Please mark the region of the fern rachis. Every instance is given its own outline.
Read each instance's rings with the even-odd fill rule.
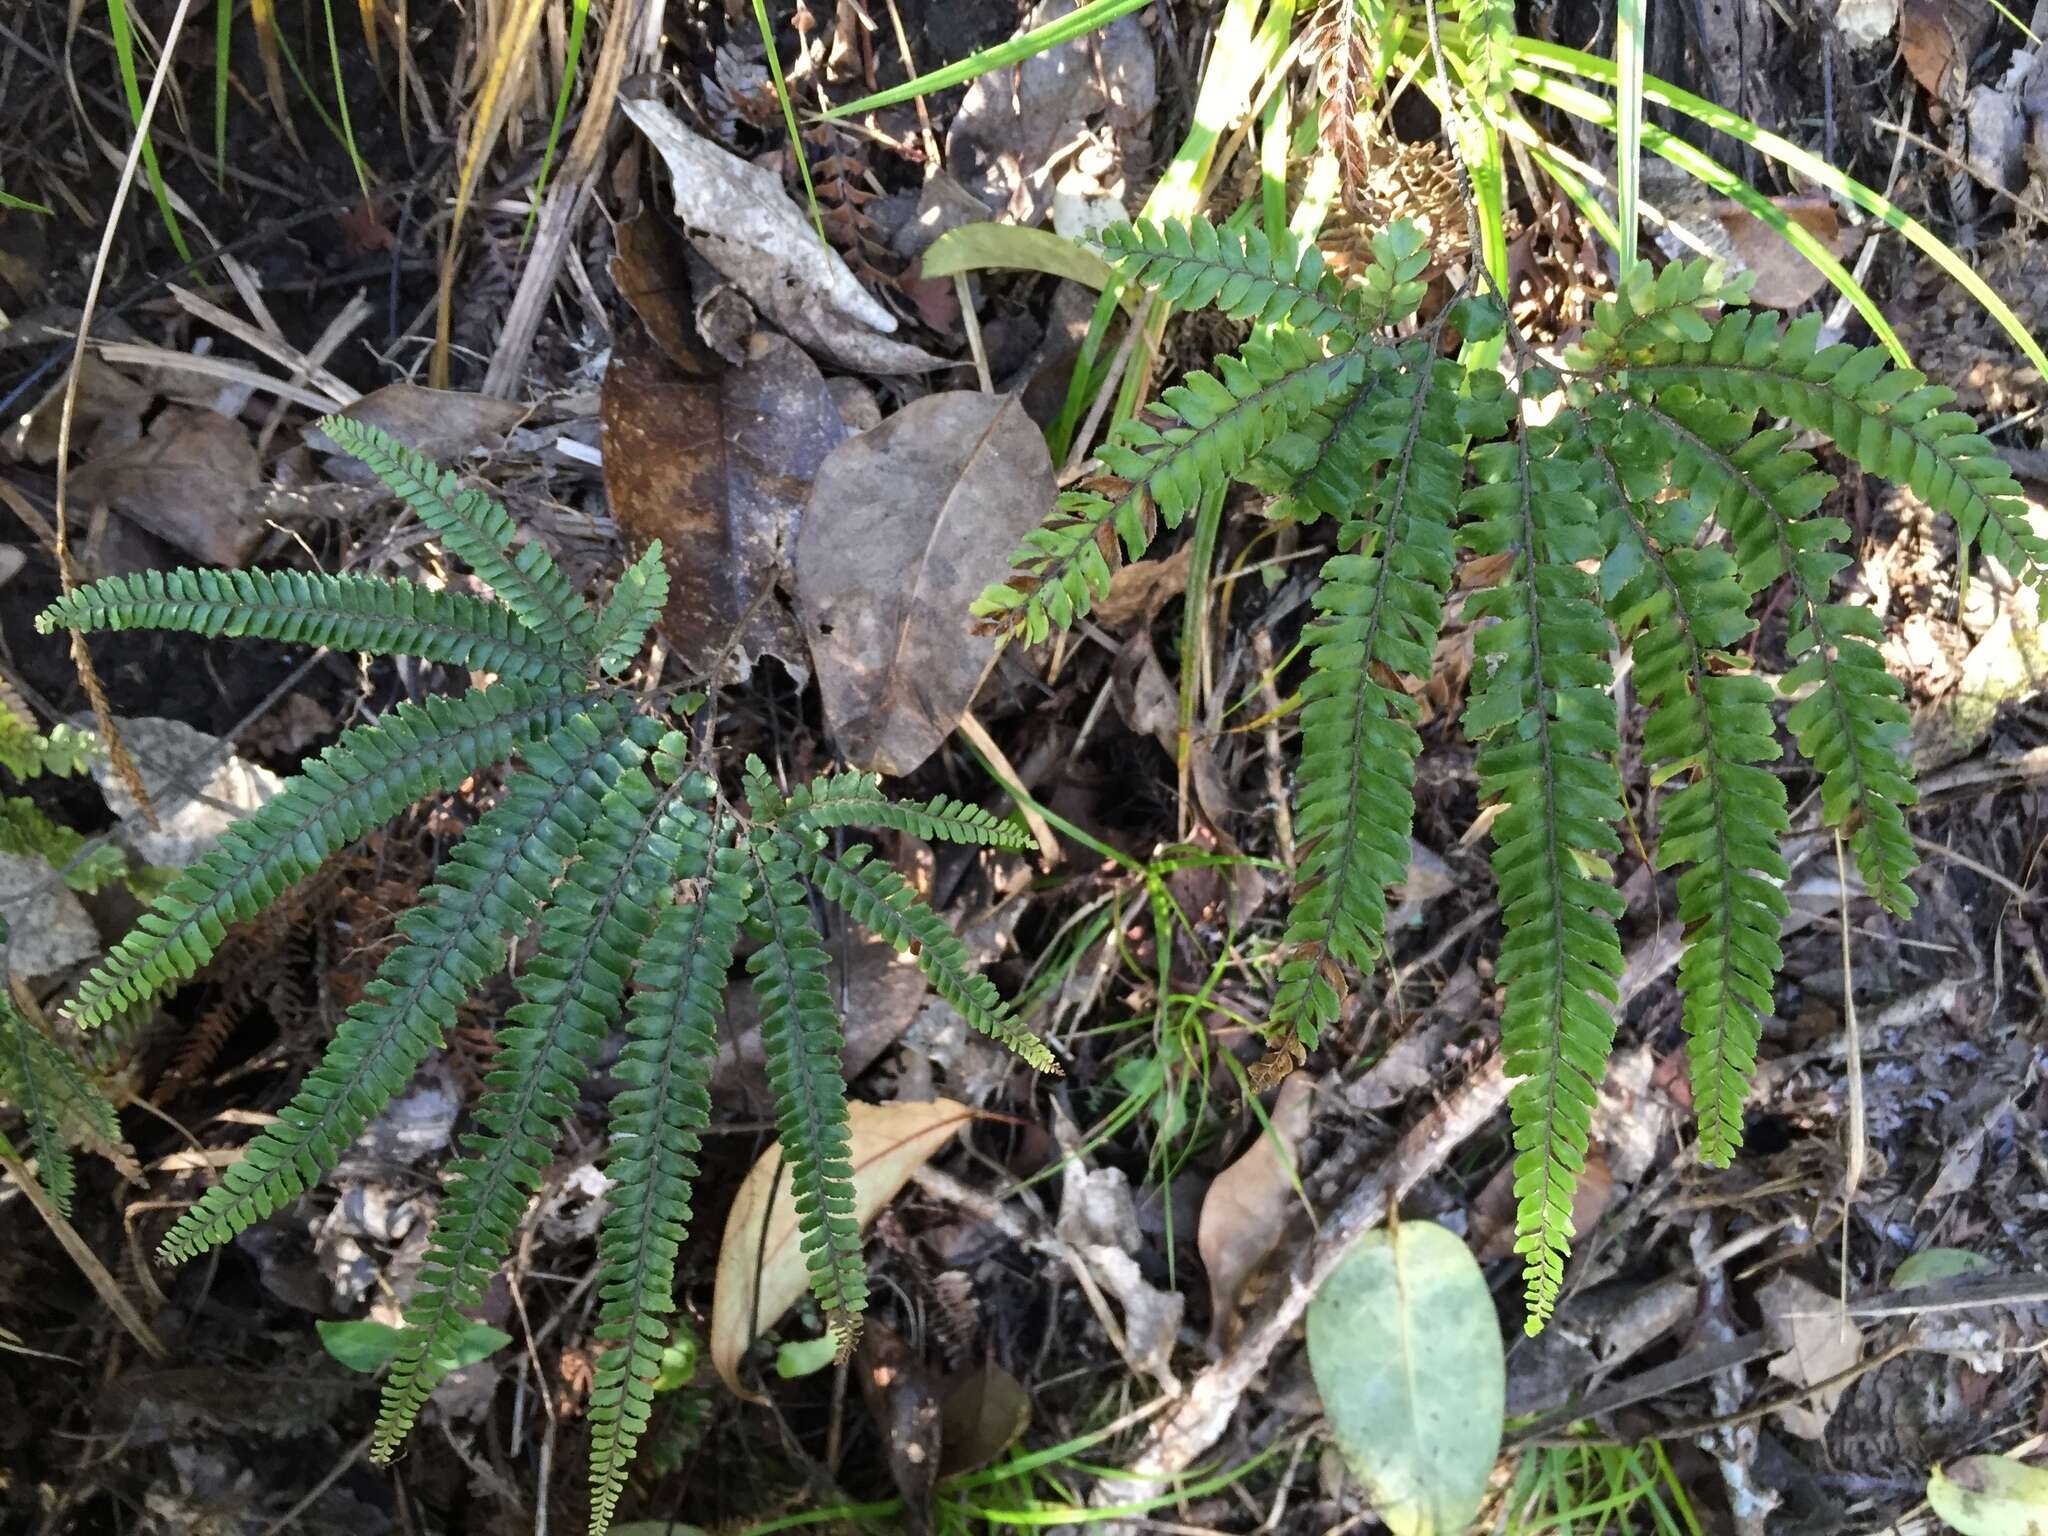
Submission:
[[[1787,819],[1770,691],[1729,648],[1754,629],[1750,608],[1781,577],[1793,592],[1791,704],[1783,723],[1821,778],[1823,821],[1846,832],[1871,895],[1900,914],[1911,908],[1910,772],[1899,754],[1904,709],[1877,652],[1875,617],[1830,596],[1845,528],[1817,512],[1832,481],[1757,413],[1785,414],[1955,517],[1964,538],[2038,576],[2048,562],[2008,471],[1943,392],[1871,349],[1817,348],[1817,316],[1786,326],[1739,309],[1744,295],[1706,262],[1637,269],[1597,311],[1561,374],[1518,351],[1512,389],[1480,351],[1464,371],[1437,353],[1445,320],[1470,342],[1499,335],[1505,321],[1491,302],[1466,293],[1397,347],[1382,330],[1417,313],[1420,238],[1400,224],[1379,236],[1353,298],[1301,258],[1221,235],[1138,227],[1104,236],[1104,255],[1128,277],[1260,317],[1246,350],[1291,348],[1293,377],[1333,380],[1327,389],[1278,389],[1258,435],[1218,448],[1204,434],[1231,386],[1193,379],[1113,435],[1100,457],[1120,478],[1069,500],[1017,555],[1022,579],[989,589],[976,607],[983,626],[1033,641],[1083,614],[1112,573],[1092,530],[1114,527],[1133,558],[1149,538],[1140,468],[1173,453],[1177,506],[1234,477],[1274,493],[1273,516],[1337,519],[1341,534],[1308,628],[1297,805],[1303,848],[1264,1035],[1280,1068],[1302,1058],[1337,1011],[1345,975],[1385,953],[1386,888],[1403,873],[1417,734],[1402,682],[1426,677],[1449,557],[1399,570],[1414,531],[1449,525],[1494,574],[1466,603],[1479,625],[1464,729],[1478,743],[1481,798],[1499,804],[1491,826],[1505,929],[1500,962],[1529,1325],[1539,1327],[1560,1294],[1595,1091],[1613,1035],[1621,956],[1611,871],[1622,813],[1610,653],[1632,643],[1649,718],[1643,741],[1665,828],[1657,867],[1676,867],[1685,938],[1679,978],[1705,1159],[1725,1163],[1741,1141],[1741,1108],[1779,964]],[[1431,369],[1452,370],[1457,408],[1430,421],[1408,389]],[[1373,429],[1391,399],[1412,410],[1390,444]],[[1561,422],[1531,426],[1522,406],[1556,402]],[[1443,480],[1417,505],[1411,481],[1423,465]]]
[[[459,599],[362,578],[178,570],[81,586],[43,615],[43,629],[155,627],[356,647],[498,672],[499,681],[456,698],[431,697],[346,733],[174,883],[80,991],[71,1015],[84,1028],[190,977],[214,954],[231,924],[254,916],[332,855],[421,795],[448,791],[499,763],[513,765],[500,799],[462,837],[398,928],[401,938],[289,1105],[163,1239],[161,1256],[174,1263],[219,1245],[314,1185],[445,1036],[463,1002],[504,963],[509,941],[538,919],[540,942],[513,979],[520,995],[437,1221],[371,1445],[377,1459],[392,1456],[451,1362],[464,1317],[505,1255],[602,1041],[617,1027],[628,1036],[607,1166],[616,1202],[600,1226],[600,1358],[593,1388],[592,1529],[610,1523],[647,1418],[664,1341],[722,999],[743,914],[751,906],[769,936],[749,962],[763,994],[785,1152],[808,1192],[802,1237],[821,1302],[850,1343],[866,1293],[861,1242],[852,1218],[838,1030],[803,881],[809,876],[895,945],[922,946],[927,973],[973,1022],[1043,1067],[1053,1060],[968,965],[964,948],[908,887],[863,856],[825,857],[823,829],[868,824],[996,850],[1031,847],[1025,830],[960,801],[892,802],[866,774],[831,775],[776,795],[758,764],[748,766],[748,812],[736,812],[700,768],[670,706],[608,681],[629,666],[667,593],[658,545],[621,576],[605,609],[592,613],[537,543],[518,544],[508,513],[373,428],[330,420],[325,429],[361,457],[497,596]],[[67,1164],[51,1130],[74,1084],[52,1046],[9,1009],[0,1012],[0,1095],[35,1102],[36,1149],[55,1188],[66,1189]]]

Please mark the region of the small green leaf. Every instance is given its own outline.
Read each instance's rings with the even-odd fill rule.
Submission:
[[[2048,1530],[2048,1471],[2005,1457],[1984,1455],[1965,1458],[1931,1471],[1926,1496],[1935,1514],[1962,1536],[2039,1536]]]
[[[654,1390],[659,1393],[676,1391],[687,1385],[695,1375],[699,1353],[696,1335],[685,1325],[680,1325],[672,1341],[662,1349]]]
[[[315,1324],[325,1350],[349,1370],[372,1375],[394,1358],[404,1330],[368,1320],[333,1321],[321,1320]],[[490,1325],[473,1321],[458,1339],[452,1369],[460,1369],[477,1363],[513,1342],[510,1335]]]
[[[921,273],[926,277],[941,277],[989,268],[1035,271],[1066,278],[1098,291],[1114,286],[1119,278],[1103,257],[1073,240],[1047,230],[986,222],[958,226],[939,237],[924,254]]]
[[[831,1331],[819,1337],[782,1343],[777,1349],[775,1367],[778,1378],[793,1379],[809,1375],[833,1363],[838,1351],[838,1338]]]
[[[1372,1500],[1377,1517],[1397,1536],[1460,1536],[1480,1507],[1500,1446],[1504,1406],[1505,1371],[1499,1319],[1483,1275],[1463,1240],[1432,1222],[1406,1222],[1368,1234],[1331,1274],[1308,1309],[1309,1362],[1338,1448]]]
[[[1983,1255],[1953,1247],[1934,1247],[1912,1254],[1898,1266],[1889,1283],[1892,1290],[1904,1290],[1968,1274],[1994,1272],[1998,1266]]]

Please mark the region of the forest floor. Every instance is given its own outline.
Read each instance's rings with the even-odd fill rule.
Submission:
[[[825,234],[897,327],[888,337],[811,293],[775,323],[683,235],[651,143],[626,121],[578,139],[579,94],[550,173],[589,192],[530,221],[572,6],[550,7],[459,225],[460,128],[513,6],[413,2],[373,58],[350,7],[280,7],[282,123],[248,13],[232,32],[224,157],[213,154],[213,7],[193,7],[154,136],[188,263],[143,178],[115,225],[70,443],[68,537],[86,577],[194,562],[455,578],[420,528],[310,430],[320,412],[348,406],[492,488],[573,577],[598,593],[651,536],[664,539],[676,585],[646,687],[708,677],[728,769],[757,753],[784,783],[856,757],[902,770],[901,791],[1013,808],[994,778],[1027,791],[1041,856],[886,847],[1061,1056],[1064,1078],[1038,1078],[973,1035],[884,944],[829,932],[854,1096],[880,1105],[949,1096],[982,1113],[916,1173],[871,1229],[868,1342],[845,1366],[805,1358],[819,1319],[802,1304],[743,1359],[759,1402],[733,1397],[704,1362],[666,1385],[624,1512],[645,1530],[975,1529],[1100,1522],[1134,1530],[1303,1533],[1380,1528],[1325,1438],[1288,1283],[1378,1191],[1467,1238],[1503,1307],[1509,1426],[1485,1530],[1667,1531],[1935,1531],[1923,1494],[1934,1464],[2048,1435],[2048,969],[2048,714],[2033,600],[1983,568],[1959,583],[1955,531],[1895,486],[1851,473],[1837,507],[1855,537],[1841,589],[1875,610],[1914,717],[1918,909],[1890,915],[1843,890],[1811,776],[1793,773],[1787,952],[1740,1159],[1719,1171],[1692,1158],[1673,887],[1632,829],[1615,869],[1629,969],[1562,1308],[1542,1336],[1521,1338],[1509,1129],[1498,1107],[1495,903],[1472,751],[1459,730],[1474,633],[1455,602],[1421,706],[1416,862],[1394,912],[1392,954],[1286,1087],[1247,1095],[1288,889],[1296,647],[1323,531],[1276,533],[1241,492],[1203,571],[1184,531],[1163,536],[1065,645],[1005,650],[935,731],[926,698],[968,653],[965,606],[1036,514],[1000,485],[973,485],[960,510],[996,565],[942,575],[889,654],[819,621],[823,598],[891,613],[919,547],[838,550],[831,581],[796,569],[795,525],[826,455],[934,391],[1010,392],[1040,426],[1060,415],[1094,296],[1051,274],[923,275],[936,230],[980,217],[1033,226],[1135,208],[1188,134],[1222,6],[1160,2],[1053,57],[805,136]],[[148,1257],[167,1226],[285,1101],[394,939],[393,921],[498,786],[485,781],[400,819],[302,887],[102,1056],[133,1158],[83,1164],[72,1225],[139,1325],[126,1328],[17,1188],[0,1188],[0,1529],[51,1532],[516,1532],[581,1530],[606,1077],[600,1076],[481,1316],[514,1341],[453,1378],[393,1469],[364,1458],[377,1393],[323,1347],[316,1322],[396,1321],[510,989],[498,982],[326,1182],[215,1254],[171,1272]],[[1652,7],[1650,69],[1833,157],[1958,247],[2039,334],[2048,291],[2048,103],[2024,35],[1972,0],[1912,0],[1864,47],[1813,7]],[[126,851],[133,878],[79,898],[0,856],[18,984],[48,1004],[133,920],[152,867],[185,860],[337,731],[458,676],[273,645],[124,633],[91,644],[109,702],[170,821],[149,832],[109,772],[9,786],[62,825]],[[31,625],[60,586],[53,546],[60,390],[133,124],[104,10],[0,5],[0,186],[51,211],[0,215],[0,679],[48,724],[88,709],[68,648]],[[2048,506],[2042,377],[1918,252],[1719,145],[1858,271],[1926,375],[1955,389]],[[750,6],[670,3],[659,34],[609,41],[647,7],[618,0],[584,62],[778,176],[806,204]],[[896,27],[929,70],[1066,9],[983,0],[792,6],[769,4],[797,103],[843,102],[906,78]],[[705,1342],[729,1206],[772,1139],[752,1002],[733,991],[678,1298],[684,1334]],[[1566,339],[1610,275],[1569,205],[1516,183],[1515,294],[1526,329]],[[1791,310],[1834,307],[1747,214],[1651,176],[1645,192]],[[1573,0],[1523,7],[1524,31],[1605,51],[1612,15]],[[1168,329],[1153,388],[1237,343],[1231,327],[1184,319]],[[1212,213],[1259,194],[1255,146],[1229,138],[1205,185]],[[859,466],[910,504],[937,494],[880,453]],[[1944,1277],[1904,1310],[1896,1273],[1931,1248]],[[1784,612],[1772,606],[1756,644],[1763,671],[1783,670]],[[129,3],[151,57],[180,6]],[[1631,727],[1622,764],[1632,814],[1650,795]],[[1435,116],[1407,99],[1392,130],[1428,142]]]

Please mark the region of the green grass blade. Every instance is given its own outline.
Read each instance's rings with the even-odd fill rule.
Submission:
[[[753,0],[753,10],[765,51],[774,89],[782,111],[789,141],[805,190],[810,215],[820,241],[829,246],[806,153],[796,119],[794,107],[779,60],[771,23],[768,17],[764,0]]]
[[[143,118],[143,95],[137,68],[134,31],[126,0],[108,0],[109,28],[115,50],[118,70],[133,122],[139,126]],[[165,228],[181,260],[191,265],[194,259],[171,201],[168,187],[164,181],[152,139],[145,134],[142,144],[143,164]]]
[[[234,0],[217,0],[216,18],[214,101],[214,150],[217,186],[224,186],[227,160],[227,123],[230,88],[231,47],[234,10]]]
[[[1619,248],[1623,274],[1631,272],[1638,258],[1641,141],[1643,122],[1644,25],[1645,15],[1644,0],[1618,0],[1615,52],[1618,76],[1617,105],[1617,211],[1621,237]]]
[[[565,52],[564,71],[557,94],[541,164],[535,183],[529,211],[521,238],[522,249],[531,235],[551,174],[580,62],[591,0],[574,0]]]
[[[343,80],[342,65],[333,12],[333,0],[322,0],[336,102],[344,145],[366,204],[370,199],[369,179],[366,166],[359,152],[353,130]]]
[[[19,197],[0,189],[0,209],[9,209],[47,216],[53,216],[53,209],[44,204]]]
[[[1643,124],[1641,142],[1653,152],[1735,202],[1780,236],[1856,308],[1879,340],[1903,368],[1913,366],[1904,345],[1876,303],[1848,269],[1814,235],[1740,177],[1682,139],[1650,124]],[[1514,88],[1550,105],[1602,127],[1615,127],[1615,104],[1585,90],[1528,68],[1517,68],[1511,77]]]
[[[963,60],[916,77],[908,82],[831,109],[822,115],[829,121],[868,112],[950,88],[1028,59],[1142,8],[1151,0],[1094,0],[1032,31],[976,53]]]
[[[1654,77],[1644,77],[1644,99],[1716,129],[1796,171],[1882,220],[1930,258],[1994,319],[2037,369],[2048,375],[2048,356],[2003,299],[1947,244],[1884,195],[1838,170],[1820,157],[1722,107]],[[1611,63],[1577,50],[1518,36],[1510,44],[1516,57],[1547,70],[1575,75],[1611,87],[1617,83]],[[1524,89],[1522,72],[1517,70],[1515,88]],[[1646,124],[1645,143],[1651,137]]]

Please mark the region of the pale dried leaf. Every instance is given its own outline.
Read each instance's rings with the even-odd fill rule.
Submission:
[[[236,567],[248,558],[266,531],[259,504],[260,464],[249,435],[239,424],[215,412],[173,406],[161,411],[142,440],[80,466],[71,478],[71,495],[76,506],[103,504],[204,563]]]
[[[1780,1274],[1758,1290],[1767,1344],[1779,1353],[1766,1366],[1771,1375],[1799,1387],[1812,1387],[1854,1367],[1862,1358],[1864,1339],[1861,1329],[1841,1311],[1836,1299],[1796,1276]],[[1784,1430],[1806,1439],[1823,1440],[1832,1413],[1846,1389],[1838,1385],[1774,1415]]]
[[[1054,504],[1054,474],[1043,436],[1015,397],[956,392],[928,396],[834,449],[818,472],[796,545],[797,594],[830,732],[838,748],[855,765],[886,774],[907,774],[924,761],[957,725],[995,652],[994,638],[969,635],[963,619],[975,595],[1007,570],[1008,553]]]
[[[429,459],[445,464],[461,461],[483,449],[494,448],[532,412],[529,406],[462,391],[434,389],[402,381],[373,390],[338,414],[377,428]],[[314,427],[306,435],[308,444],[321,452],[337,456],[326,467],[335,478],[364,484],[375,483],[375,472],[345,454],[327,435]]]
[[[709,1345],[714,1368],[733,1393],[753,1399],[740,1383],[737,1366],[759,1331],[773,1327],[808,1289],[808,1274],[800,1240],[796,1206],[777,1145],[764,1153],[739,1186],[724,1230],[716,1274]],[[853,1170],[855,1220],[863,1230],[916,1172],[965,1124],[974,1112],[955,1101],[940,1099],[925,1103],[849,1104],[850,1160]]]
[[[1759,306],[1787,309],[1808,301],[1826,285],[1825,277],[1771,228],[1742,205],[1731,201],[1714,205],[1713,213],[1727,237],[1731,269],[1753,275],[1752,301]],[[1773,205],[1832,252],[1840,255],[1842,230],[1833,206],[1823,198],[1772,198]]]
[[[1198,1227],[1198,1248],[1209,1282],[1211,1298],[1211,1338],[1224,1346],[1235,1333],[1237,1305],[1246,1281],[1267,1260],[1297,1209],[1298,1151],[1312,1120],[1314,1084],[1308,1072],[1295,1072],[1283,1083],[1269,1119],[1249,1148],[1213,1180],[1203,1200]]]
[[[775,173],[745,161],[695,133],[662,103],[639,97],[621,105],[669,167],[677,214],[700,253],[723,275],[742,289],[762,314],[796,340],[846,366],[870,373],[908,373],[949,366],[948,361],[887,337],[898,327],[894,316],[868,292],[787,195]]]

